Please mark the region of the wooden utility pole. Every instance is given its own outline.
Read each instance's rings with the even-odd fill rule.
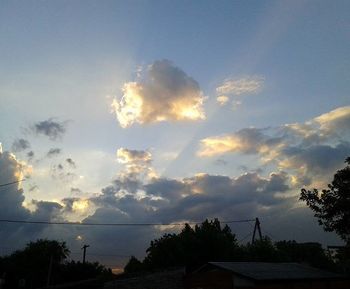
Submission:
[[[52,271],[53,260],[53,256],[51,253],[49,264],[48,270],[47,283],[47,288],[50,284]]]
[[[262,236],[260,224],[259,218],[257,218],[255,219],[255,223],[252,239],[252,245],[255,241],[257,239],[255,238],[256,234],[256,230],[258,230],[259,237],[260,241],[262,240]]]
[[[85,244],[81,249],[83,250],[83,264],[85,264],[86,256],[86,249],[90,246]]]

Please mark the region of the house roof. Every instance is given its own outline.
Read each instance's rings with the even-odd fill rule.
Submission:
[[[269,280],[294,280],[317,279],[338,279],[344,276],[333,273],[321,270],[307,266],[295,263],[275,263],[253,262],[209,262],[209,264],[223,269],[231,271],[236,274],[247,278],[260,281]]]

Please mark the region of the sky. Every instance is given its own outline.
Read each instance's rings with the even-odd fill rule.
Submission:
[[[317,241],[325,245],[342,244],[334,233],[324,233],[309,209],[298,200],[301,188],[325,188],[350,153],[350,56],[350,34],[349,1],[70,1],[4,1],[0,5],[0,184],[21,181],[17,184],[0,187],[0,219],[35,221],[107,223],[167,223],[200,222],[207,218],[217,218],[221,221],[260,218],[263,233],[275,240]],[[81,258],[81,246],[89,243],[88,260],[97,260],[114,269],[122,268],[131,254],[143,259],[150,241],[167,232],[178,232],[178,226],[123,227],[93,227],[11,224],[0,223],[0,254],[7,254],[32,240],[43,238],[65,240],[71,249],[73,259]],[[253,231],[252,227],[246,223],[230,224],[239,241]]]

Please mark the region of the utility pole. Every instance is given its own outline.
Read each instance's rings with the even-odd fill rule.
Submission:
[[[83,250],[83,264],[85,264],[86,256],[86,249],[91,246],[85,244],[81,249]]]
[[[50,258],[48,270],[47,283],[47,288],[50,284],[52,271],[53,260],[53,256],[51,253]]]
[[[258,232],[260,241],[262,240],[262,236],[260,224],[259,218],[257,218],[255,219],[255,223],[252,239],[252,244],[254,243],[256,239],[255,240],[256,230],[258,230]]]

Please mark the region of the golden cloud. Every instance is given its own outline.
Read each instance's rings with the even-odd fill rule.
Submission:
[[[241,150],[243,145],[239,138],[237,136],[233,135],[224,135],[226,136],[211,137],[201,140],[200,145],[201,146],[199,152],[198,151],[198,156],[203,157],[209,157],[229,152],[237,152]]]
[[[350,106],[343,106],[345,107],[340,107],[327,113],[321,115],[315,118],[314,117],[314,121],[320,125],[321,130],[323,130],[327,132],[331,132],[340,129],[349,129],[350,121]]]
[[[205,119],[203,107],[204,97],[196,81],[179,68],[175,66],[168,60],[163,60],[155,62],[148,67],[143,81],[125,83],[122,90],[124,94],[120,100],[114,99],[111,105],[113,112],[115,112],[118,121],[123,128],[129,127],[135,123],[146,124],[167,121],[198,120]]]

